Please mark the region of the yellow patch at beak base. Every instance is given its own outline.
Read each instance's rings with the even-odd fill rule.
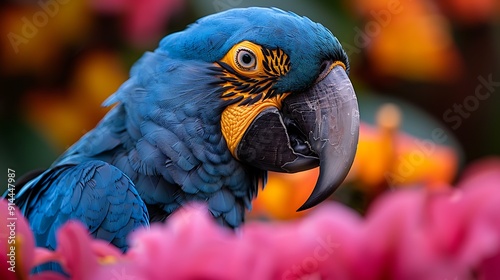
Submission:
[[[281,110],[282,100],[289,94],[283,94],[249,105],[245,105],[233,104],[229,106],[223,111],[221,119],[221,125],[222,133],[227,143],[228,148],[234,157],[237,158],[236,149],[246,131],[252,122],[261,112],[270,107],[275,107]]]

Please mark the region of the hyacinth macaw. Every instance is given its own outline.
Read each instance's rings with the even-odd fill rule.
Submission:
[[[327,198],[343,181],[353,161],[358,139],[359,115],[355,93],[347,75],[349,68],[348,59],[339,42],[329,30],[305,17],[273,8],[248,8],[230,10],[202,18],[184,30],[165,37],[155,51],[145,53],[133,67],[129,78],[103,105],[115,105],[99,124],[72,146],[47,170],[31,178],[17,194],[15,202],[28,219],[38,246],[56,248],[55,233],[60,226],[71,218],[84,223],[92,235],[110,242],[123,250],[127,249],[126,236],[136,228],[165,220],[174,210],[191,201],[203,201],[218,222],[229,227],[238,227],[244,220],[245,209],[249,209],[259,187],[265,185],[267,171],[297,172],[320,166],[320,174],[315,188],[310,197],[299,210],[307,209]]]

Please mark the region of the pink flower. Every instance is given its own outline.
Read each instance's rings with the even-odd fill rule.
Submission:
[[[338,204],[331,204],[318,209],[310,218],[295,222],[285,223],[271,223],[251,222],[235,232],[224,229],[214,223],[204,207],[197,205],[191,206],[178,212],[163,225],[153,225],[149,231],[145,230],[133,235],[130,249],[126,257],[138,268],[137,272],[146,279],[163,279],[167,276],[174,279],[293,279],[310,275],[334,273],[341,276],[345,274],[345,266],[349,266],[359,249],[355,238],[360,236],[358,229],[361,227],[362,218],[350,210]],[[161,265],[151,265],[157,261],[161,259]]]
[[[58,248],[53,252],[34,250],[32,236],[24,220],[20,217],[18,236],[28,240],[21,247],[16,260],[22,267],[20,275],[6,274],[6,260],[2,259],[2,279],[27,279],[29,268],[43,260],[57,261],[73,279],[307,279],[500,279],[500,159],[493,159],[475,164],[466,171],[457,188],[445,188],[441,191],[429,191],[424,188],[398,190],[377,199],[365,217],[338,203],[330,202],[320,206],[303,219],[287,222],[268,222],[250,221],[240,229],[232,231],[216,225],[205,207],[200,205],[188,205],[174,214],[165,224],[155,224],[149,229],[140,230],[130,236],[130,250],[125,255],[105,242],[92,239],[80,223],[71,221],[64,225],[57,233]],[[32,279],[61,279],[61,275],[42,273]],[[7,220],[7,202],[1,201],[2,219]],[[4,245],[2,257],[7,256]]]
[[[491,239],[492,243],[490,247],[485,244],[478,248],[476,244],[471,244],[468,248],[474,257],[474,252],[482,249],[483,257],[482,262],[476,258],[465,259],[478,264],[478,273],[482,279],[500,279],[500,213],[499,209],[500,201],[499,193],[500,185],[500,158],[496,157],[492,157],[478,162],[472,165],[463,173],[463,177],[458,186],[468,191],[471,196],[468,200],[469,204],[468,206],[471,212],[468,220],[475,225],[473,234],[476,234],[476,239]]]
[[[2,198],[0,200],[0,220],[3,223],[0,228],[0,279],[8,280],[21,279],[28,279],[31,269],[37,265],[45,262],[50,253],[47,249],[35,248],[35,244],[33,234],[30,229],[28,223],[22,214],[12,202]],[[45,279],[65,279],[54,273],[50,272],[44,272],[31,279],[36,279],[40,280]]]
[[[412,190],[396,192],[377,200],[366,217],[364,232],[368,258],[367,265],[373,264],[371,274],[375,271],[381,278],[398,279],[472,279],[473,272],[484,269],[484,273],[499,273],[500,269],[498,256],[500,255],[500,161],[496,159],[496,164],[487,164],[481,163],[482,169],[474,165],[464,173],[468,176],[459,183],[459,188],[430,193],[420,190]],[[497,266],[490,265],[495,261]],[[487,277],[483,279],[497,279]]]
[[[18,277],[24,277],[29,274],[29,269],[33,261],[31,252],[34,248],[34,242],[33,237],[26,222],[22,217],[18,210],[12,204],[8,204],[8,200],[2,199],[0,201],[0,219],[4,224],[0,227],[1,231],[1,238],[0,273],[2,279],[15,279]],[[20,263],[22,258],[23,264],[21,265]]]
[[[376,201],[365,218],[346,207],[336,203],[323,204],[305,219],[284,223],[249,222],[234,234],[215,225],[203,207],[190,207],[175,214],[163,225],[156,225],[149,231],[140,231],[132,237],[132,246],[127,256],[133,265],[139,267],[136,272],[148,279],[162,279],[165,275],[177,279],[207,278],[212,279],[412,279],[473,279],[473,273],[478,273],[484,279],[496,279],[489,276],[499,274],[500,246],[500,165],[475,172],[465,172],[471,175],[460,184],[458,189],[445,188],[440,192],[417,189],[400,190],[383,196]],[[162,260],[162,266],[151,266],[156,260]]]
[[[55,272],[44,272],[29,276],[31,270],[36,266],[51,261],[60,263],[64,270],[74,279],[111,279],[109,278],[95,278],[95,275],[103,274],[106,269],[119,262],[125,262],[124,257],[119,250],[106,242],[92,239],[83,225],[75,221],[67,222],[57,233],[58,248],[54,251],[35,247],[33,234],[26,220],[18,209],[2,197],[0,201],[0,220],[6,222],[8,226],[2,225],[0,233],[0,279],[10,280],[21,279],[44,280],[54,280],[67,279],[62,274]]]
[[[102,269],[106,268],[108,263],[112,264],[123,258],[120,251],[105,241],[92,239],[89,235],[86,229],[81,223],[74,221],[70,221],[63,226],[57,233],[57,248],[54,255],[54,260],[59,262],[65,271],[70,275],[72,279],[95,279],[95,275]]]

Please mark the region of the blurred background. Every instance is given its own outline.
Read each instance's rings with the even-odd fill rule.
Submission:
[[[449,187],[457,180],[462,169],[471,162],[500,155],[500,4],[498,0],[370,0],[338,1],[316,0],[311,1],[191,0],[19,0],[0,2],[0,160],[3,182],[7,181],[7,168],[15,169],[17,177],[33,169],[46,168],[67,148],[95,125],[107,111],[100,104],[127,79],[130,66],[146,51],[155,49],[160,39],[170,33],[181,30],[199,17],[228,9],[252,6],[274,6],[306,16],[330,29],[342,43],[351,61],[351,78],[359,99],[362,123],[358,154],[346,184],[332,197],[363,213],[372,200],[382,193],[396,188],[417,187],[435,190]],[[268,187],[260,194],[251,217],[270,219],[290,219],[304,214],[294,212],[305,200],[314,186],[318,170],[291,175],[271,174]],[[0,191],[6,190],[6,183],[1,183]]]

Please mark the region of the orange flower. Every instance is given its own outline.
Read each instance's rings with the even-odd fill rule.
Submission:
[[[278,219],[288,219],[297,218],[308,212],[308,210],[299,212],[295,212],[307,199],[312,192],[319,174],[319,169],[316,168],[308,171],[291,174],[269,172],[268,182],[264,190],[260,192],[253,204],[253,208],[250,214],[252,218],[266,217],[270,217]]]
[[[88,3],[84,0],[58,1],[53,1],[41,1],[35,2],[31,5],[15,5],[0,12],[0,32],[6,36],[0,36],[0,73],[18,74],[27,72],[30,74],[35,73],[41,76],[49,75],[54,72],[54,67],[60,64],[58,60],[65,46],[86,38],[85,34],[91,29],[91,15]]]
[[[429,188],[440,188],[451,182],[455,176],[458,166],[458,156],[454,149],[443,145],[441,140],[446,137],[445,132],[438,128],[433,131],[432,139],[421,139],[402,132],[398,132],[401,114],[395,105],[388,104],[380,108],[377,117],[377,127],[372,127],[364,123],[360,129],[360,137],[357,154],[350,174],[349,179],[357,182],[356,186],[368,193],[378,192],[389,187],[401,187],[420,184],[424,184]]]
[[[76,68],[77,69],[68,89],[63,93],[38,91],[29,93],[25,100],[25,110],[29,121],[35,126],[58,147],[63,150],[75,142],[88,130],[92,129],[109,109],[101,107],[102,102],[120,86],[127,79],[127,73],[116,55],[108,52],[94,52],[82,58]]]
[[[382,76],[398,77],[404,79],[428,81],[447,81],[457,78],[461,72],[461,60],[452,40],[446,18],[441,15],[431,1],[391,0],[358,0],[356,7],[363,17],[364,25],[355,29],[356,33],[354,43],[365,48],[369,59],[375,67],[375,71]]]

